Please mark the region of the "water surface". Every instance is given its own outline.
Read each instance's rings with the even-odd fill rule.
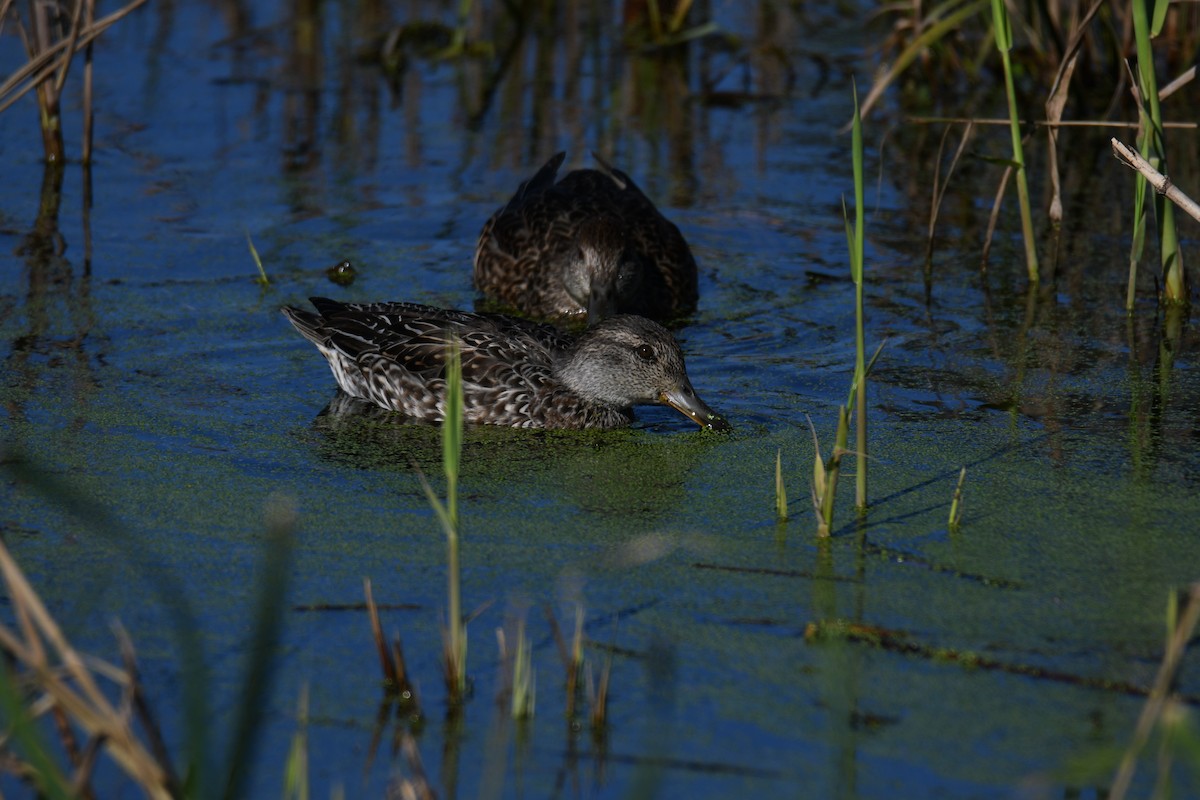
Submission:
[[[1106,787],[1143,700],[1089,682],[1150,686],[1161,654],[1167,592],[1195,579],[1198,386],[1192,330],[1158,318],[1148,277],[1133,321],[1124,316],[1124,221],[1071,217],[1058,241],[1042,241],[1055,275],[1027,292],[1014,214],[1005,218],[986,273],[978,251],[997,174],[977,165],[947,201],[932,262],[925,268],[928,159],[869,119],[868,340],[888,340],[870,388],[872,510],[856,523],[844,483],[833,539],[818,543],[808,501],[813,421],[827,456],[853,362],[853,318],[840,199],[851,191],[848,140],[837,131],[850,114],[851,76],[870,77],[869,39],[852,16],[715,3],[710,15],[744,45],[691,53],[687,74],[621,50],[614,19],[590,26],[567,11],[515,38],[500,9],[486,8],[471,24],[511,61],[410,58],[407,71],[391,79],[359,56],[402,11],[375,26],[356,4],[325,4],[319,57],[296,52],[289,13],[266,6],[233,18],[187,2],[149,6],[109,32],[97,46],[97,152],[88,214],[77,163],[65,170],[56,251],[21,249],[37,217],[43,172],[31,100],[0,115],[6,177],[0,195],[0,325],[5,352],[3,440],[113,514],[127,537],[109,540],[27,485],[6,476],[0,518],[6,542],[77,647],[115,660],[109,621],[119,618],[137,644],[149,693],[180,753],[180,657],[160,587],[192,604],[213,678],[208,702],[219,741],[235,706],[265,547],[264,509],[275,495],[295,502],[299,523],[273,691],[252,778],[255,796],[277,796],[302,686],[312,694],[308,731],[314,795],[378,796],[408,765],[390,746],[401,720],[387,719],[379,752],[371,754],[382,690],[366,617],[360,612],[311,609],[361,602],[363,576],[372,578],[387,630],[399,630],[426,714],[415,741],[439,796],[728,797],[1054,796]],[[441,486],[438,429],[379,416],[324,414],[335,388],[324,362],[277,311],[312,295],[472,307],[470,261],[480,224],[558,148],[583,167],[595,149],[629,172],[686,234],[701,267],[700,309],[678,331],[694,386],[736,429],[732,436],[707,435],[668,409],[641,409],[633,429],[599,434],[468,430],[461,490],[464,605],[483,609],[469,626],[472,694],[460,720],[448,720],[439,664],[446,546],[414,467]],[[602,741],[564,720],[563,672],[542,607],[567,624],[577,600],[586,608],[587,657],[596,669],[613,652],[610,723]],[[493,702],[500,681],[495,629],[527,607],[539,685],[536,718],[517,727]],[[806,625],[840,619],[890,631],[924,648],[970,652],[1024,675],[849,643],[807,643]],[[1128,177],[1087,157],[1068,183],[1072,196],[1126,198]],[[793,516],[775,523],[772,465],[782,449]],[[948,503],[961,465],[969,467],[963,528],[947,530]],[[348,288],[331,283],[324,270],[348,258],[360,274]],[[272,286],[257,286],[246,233],[261,253]],[[1180,795],[1197,790],[1193,772],[1176,769]],[[423,6],[413,15],[453,23],[452,12]],[[1184,668],[1180,691],[1200,696],[1194,669]],[[78,125],[79,88],[73,83],[67,124]],[[1095,151],[1085,134],[1068,133],[1076,153]],[[1138,775],[1143,794],[1155,778],[1148,760]]]

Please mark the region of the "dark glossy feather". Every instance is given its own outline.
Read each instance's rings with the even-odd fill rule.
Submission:
[[[484,224],[478,240],[474,262],[474,285],[486,296],[526,314],[545,318],[582,317],[588,313],[588,284],[596,279],[613,298],[611,313],[631,313],[667,321],[693,312],[697,299],[697,268],[691,251],[678,228],[666,219],[628,176],[596,157],[602,169],[577,169],[554,183],[566,153],[557,153],[529,180],[522,182],[513,197]],[[597,279],[598,261],[611,267]],[[598,233],[588,227],[597,225],[609,229]]]

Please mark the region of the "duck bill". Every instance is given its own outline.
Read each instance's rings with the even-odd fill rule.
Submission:
[[[675,389],[663,392],[659,398],[660,402],[677,410],[702,427],[716,431],[731,431],[732,427],[724,418],[715,412],[703,402],[687,382]]]
[[[616,314],[616,302],[614,289],[610,284],[597,282],[593,283],[590,289],[588,298],[587,313],[588,325],[593,324]]]

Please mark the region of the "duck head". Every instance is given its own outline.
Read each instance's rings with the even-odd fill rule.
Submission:
[[[584,221],[579,227],[576,239],[576,249],[564,267],[563,281],[568,294],[586,311],[589,324],[612,316],[631,306],[641,287],[642,267],[626,248],[626,237],[619,220],[610,216],[596,216]]]
[[[660,404],[674,408],[702,427],[722,431],[732,430],[730,424],[706,404],[695,391],[686,372],[683,354],[673,336],[664,328],[651,320],[631,315],[619,315],[599,321],[587,329],[558,366],[558,376],[568,388],[590,399],[621,409],[627,409],[635,405]]]

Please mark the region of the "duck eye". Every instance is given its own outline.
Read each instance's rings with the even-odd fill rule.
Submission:
[[[636,348],[636,354],[642,359],[646,361],[651,362],[655,360],[655,356],[653,348],[647,344],[642,344]]]

